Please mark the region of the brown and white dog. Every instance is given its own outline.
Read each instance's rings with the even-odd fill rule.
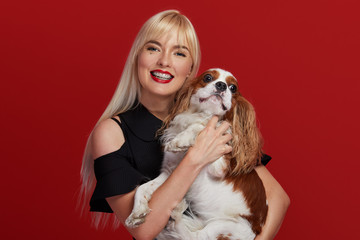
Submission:
[[[156,239],[239,239],[243,240],[254,239],[256,235],[260,233],[267,215],[267,205],[264,187],[262,182],[253,167],[260,163],[262,152],[262,143],[260,134],[256,125],[255,112],[251,104],[239,93],[237,79],[230,73],[221,69],[210,69],[194,79],[187,82],[185,86],[179,91],[176,102],[164,124],[162,139],[165,151],[162,172],[157,178],[140,186],[136,192],[133,211],[126,221],[127,227],[135,227],[144,222],[146,216],[150,211],[147,200],[151,198],[152,193],[162,184],[181,161],[189,147],[193,145],[198,134],[206,125],[212,116],[216,115],[224,121],[228,121],[231,125],[232,138],[231,143],[233,151],[203,168],[186,195],[181,204],[173,211],[171,219],[166,227]],[[192,211],[187,214],[183,214],[187,209]]]

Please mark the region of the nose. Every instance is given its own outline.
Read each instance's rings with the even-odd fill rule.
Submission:
[[[171,57],[168,55],[171,55],[165,52],[163,52],[160,56],[158,60],[158,65],[162,67],[170,67],[171,65]]]
[[[215,87],[217,91],[222,92],[226,90],[227,86],[224,82],[217,82],[216,84],[215,82]]]

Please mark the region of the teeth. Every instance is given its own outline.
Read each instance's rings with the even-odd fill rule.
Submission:
[[[151,72],[152,75],[160,79],[167,80],[171,79],[173,77],[169,74],[157,72]]]

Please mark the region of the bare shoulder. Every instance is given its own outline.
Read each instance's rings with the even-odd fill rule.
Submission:
[[[113,152],[117,150],[122,146],[125,141],[122,130],[118,124],[114,120],[110,119],[106,119],[99,123],[94,129],[92,133],[91,140],[91,152],[93,159],[95,159],[103,155]]]

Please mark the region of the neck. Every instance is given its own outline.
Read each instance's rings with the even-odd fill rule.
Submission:
[[[140,99],[141,104],[147,108],[149,112],[150,112],[155,116],[160,119],[163,120],[168,116],[170,107],[174,100],[174,98],[172,97],[162,98],[158,98],[146,99],[148,98],[142,96]]]

